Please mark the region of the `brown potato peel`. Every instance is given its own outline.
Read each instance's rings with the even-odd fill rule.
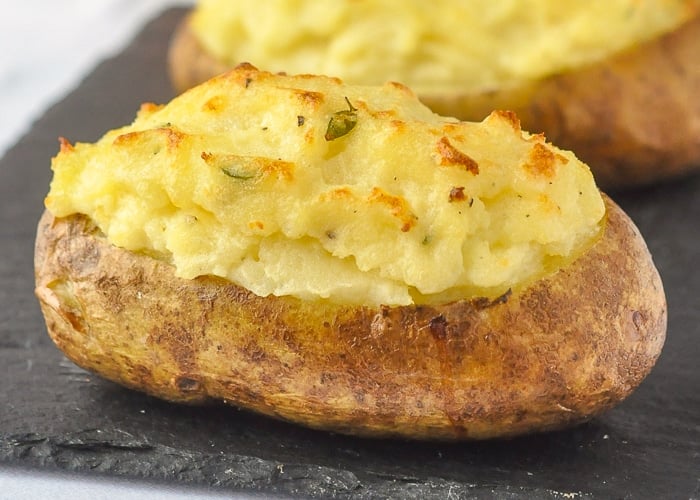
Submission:
[[[589,419],[625,399],[649,373],[661,351],[666,331],[666,306],[662,283],[643,240],[632,221],[606,196],[607,224],[601,239],[570,265],[524,289],[493,300],[464,300],[442,305],[386,307],[357,307],[283,297],[259,297],[230,282],[212,276],[188,280],[175,277],[170,264],[112,246],[88,218],[78,215],[57,219],[46,211],[39,224],[35,253],[36,290],[51,338],[70,360],[116,383],[168,400],[192,404],[217,400],[313,428],[364,436],[427,439],[486,439],[563,428]]]

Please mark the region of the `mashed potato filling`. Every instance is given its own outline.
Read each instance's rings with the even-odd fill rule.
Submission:
[[[289,295],[308,300],[325,299],[341,303],[398,305],[477,297],[496,297],[542,276],[583,253],[600,233],[606,209],[590,172],[573,154],[547,144],[544,137],[523,132],[515,115],[496,111],[481,123],[460,122],[431,113],[407,88],[394,83],[378,87],[344,85],[338,78],[272,75],[245,65],[180,95],[165,106],[144,104],[132,125],[111,131],[94,144],[62,142],[61,151],[52,161],[54,176],[45,205],[58,218],[79,212],[92,218],[114,245],[162,259],[175,266],[177,275],[188,279],[207,274],[224,277],[260,295]]]
[[[266,70],[337,75],[349,83],[379,84],[392,79],[406,84],[419,94],[459,90],[467,93],[515,85],[595,61],[675,28],[698,10],[699,0],[430,0],[337,0],[332,2],[312,0],[200,0],[192,17],[192,29],[204,48],[222,62],[231,66],[247,60]]]

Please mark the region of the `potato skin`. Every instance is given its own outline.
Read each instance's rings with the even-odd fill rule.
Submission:
[[[204,276],[190,281],[175,277],[169,264],[112,246],[86,216],[57,219],[46,211],[39,223],[35,254],[36,290],[51,338],[74,363],[120,384],[167,400],[194,404],[216,399],[313,428],[363,436],[450,440],[500,437],[561,428],[589,419],[624,399],[650,371],[662,349],[666,328],[666,306],[662,283],[640,234],[625,214],[607,198],[608,220],[605,232],[589,251],[569,266],[523,290],[494,300],[478,299],[435,306],[355,307],[272,296],[263,298],[222,279]]]
[[[419,95],[422,101],[439,114],[469,121],[481,120],[495,109],[515,111],[520,119],[523,129],[535,133],[543,132],[552,143],[576,153],[594,172],[598,185],[605,189],[620,189],[652,184],[665,179],[675,178],[700,169],[700,57],[700,15],[672,32],[613,56],[603,61],[533,82],[523,87],[503,89],[475,94]],[[174,33],[169,51],[170,76],[175,88],[182,91],[226,70],[227,66],[205,51],[191,32],[186,16]]]
[[[178,24],[172,36],[167,54],[169,75],[172,85],[177,92],[182,92],[232,68],[217,59],[203,48],[191,30],[189,25],[190,15],[186,15]]]

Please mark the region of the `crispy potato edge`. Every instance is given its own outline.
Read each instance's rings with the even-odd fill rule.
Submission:
[[[58,219],[45,211],[38,226],[35,257],[36,292],[52,341],[76,364],[120,384],[171,401],[196,404],[216,400],[317,429],[363,436],[442,440],[483,439],[564,428],[589,419],[619,403],[637,387],[653,367],[665,340],[667,314],[662,282],[642,238],[630,219],[606,196],[608,219],[603,236],[583,257],[525,290],[492,300],[466,300],[438,306],[354,307],[282,297],[261,297],[222,279],[204,276],[191,281],[175,277],[169,264],[113,247],[86,217],[77,215]]]

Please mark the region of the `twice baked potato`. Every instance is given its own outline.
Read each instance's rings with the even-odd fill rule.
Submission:
[[[274,75],[243,65],[184,93],[165,106],[144,105],[133,124],[110,132],[94,144],[70,144],[65,138],[52,164],[54,176],[36,238],[36,292],[53,341],[75,363],[118,383],[172,401],[191,403],[218,400],[314,428],[367,436],[397,436],[426,439],[480,439],[560,428],[587,420],[625,399],[651,370],[665,341],[666,307],[662,283],[642,238],[628,217],[598,190],[587,167],[573,155],[523,131],[513,113],[495,112],[478,124],[433,115],[407,88],[394,84],[378,87],[351,86],[328,77]]]
[[[403,2],[399,10],[390,0],[375,2],[344,1],[327,4],[289,0],[277,1],[268,13],[255,1],[200,0],[192,14],[184,19],[174,35],[168,57],[173,86],[182,91],[246,60],[267,70],[337,75],[350,83],[379,84],[392,79],[410,86],[433,111],[464,120],[481,120],[496,108],[515,111],[527,131],[544,132],[551,141],[576,153],[592,170],[603,188],[625,188],[677,177],[700,168],[700,61],[700,3],[696,0],[625,0],[582,2],[543,0],[507,3],[484,1]]]

